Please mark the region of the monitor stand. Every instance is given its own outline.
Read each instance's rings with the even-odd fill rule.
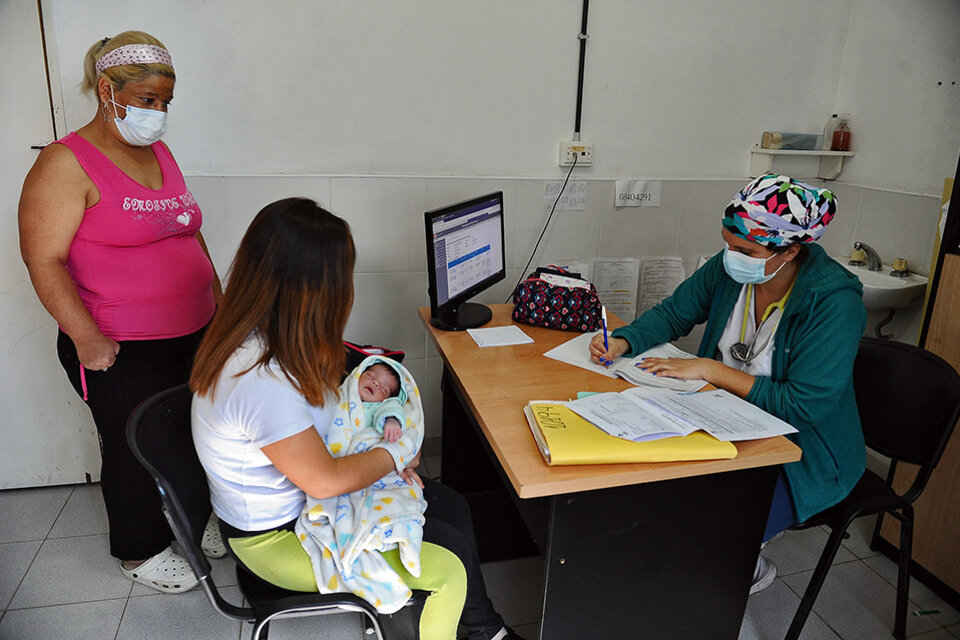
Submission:
[[[449,331],[460,331],[470,328],[474,328],[484,325],[492,319],[492,310],[484,304],[465,302],[453,310],[431,317],[430,324],[440,330]]]

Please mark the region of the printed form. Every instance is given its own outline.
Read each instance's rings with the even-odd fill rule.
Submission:
[[[737,441],[764,438],[797,432],[792,426],[738,397],[721,389],[683,394],[663,389],[635,387],[619,393],[600,393],[566,403],[569,408],[610,435],[634,441],[639,441],[686,435],[701,429],[722,441]]]
[[[594,262],[595,283],[599,300],[610,311],[626,322],[630,322],[635,317],[638,286],[638,279],[640,271],[640,260],[636,258],[596,258]]]

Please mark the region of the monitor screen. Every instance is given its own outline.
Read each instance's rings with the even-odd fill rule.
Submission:
[[[460,330],[481,325],[488,322],[493,313],[486,306],[468,302],[468,300],[506,277],[504,241],[503,200],[502,192],[496,192],[433,210],[425,213],[428,271],[432,324],[444,330]]]

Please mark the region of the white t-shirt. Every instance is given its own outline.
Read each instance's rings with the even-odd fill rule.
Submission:
[[[336,401],[333,397],[321,407],[312,407],[272,360],[267,366],[259,366],[238,377],[238,373],[250,367],[262,354],[260,342],[252,336],[226,362],[214,390],[205,397],[195,395],[192,406],[192,425],[194,442],[200,460],[207,473],[213,510],[222,519],[240,530],[255,531],[273,528],[298,518],[305,502],[305,493],[277,470],[260,448],[284,439],[312,427],[324,436],[333,417]]]

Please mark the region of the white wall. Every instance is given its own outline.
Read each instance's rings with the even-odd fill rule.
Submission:
[[[4,88],[0,92],[0,113],[4,114],[4,125],[0,130],[0,316],[0,487],[83,482],[86,472],[95,475],[99,467],[96,435],[87,410],[69,385],[57,359],[55,344],[57,325],[38,302],[20,257],[17,239],[17,205],[21,183],[38,152],[30,147],[53,139],[43,64],[43,45],[35,0],[3,0],[0,4],[0,42],[4,55],[0,57],[0,74]]]
[[[953,0],[854,0],[849,29],[846,38],[835,109],[854,113],[853,146],[858,155],[845,166],[842,180],[855,183],[934,194],[941,193],[943,177],[955,175],[960,147],[960,4]]]
[[[99,0],[95,12],[85,3],[51,0],[68,126],[75,128],[92,116],[93,106],[76,93],[82,54],[96,38],[135,26],[153,32],[171,48],[179,78],[168,138],[186,172],[225,174],[247,173],[556,176],[557,141],[569,138],[573,127],[581,2],[433,0],[346,2],[226,2]],[[705,178],[746,176],[749,149],[766,129],[819,133],[832,110],[853,112],[857,154],[842,179],[911,192],[939,193],[942,177],[953,173],[960,145],[960,110],[956,110],[960,30],[960,6],[952,0],[762,2],[758,0],[693,0],[685,2],[619,0],[590,6],[582,134],[595,142],[596,165],[584,173],[596,177]]]

